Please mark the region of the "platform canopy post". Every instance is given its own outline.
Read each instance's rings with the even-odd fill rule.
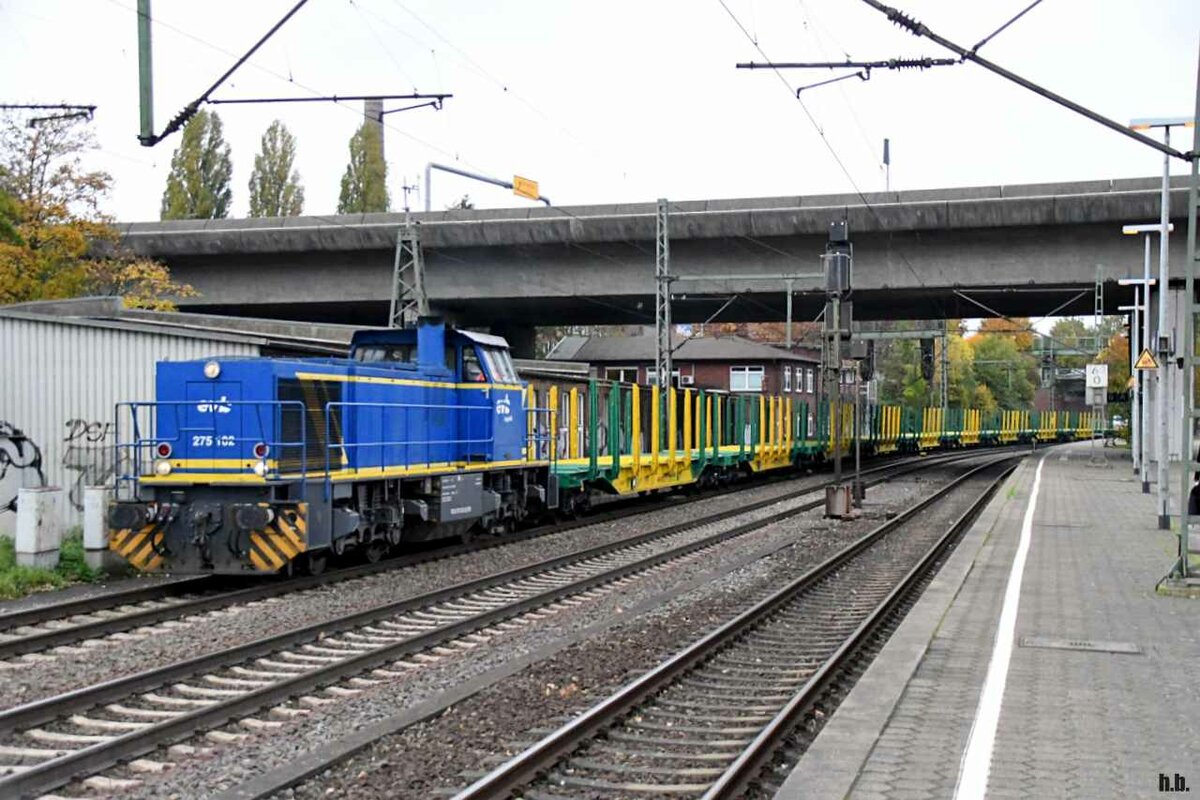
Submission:
[[[1198,60],[1196,91],[1196,108],[1192,123],[1192,148],[1187,212],[1188,216],[1186,262],[1184,267],[1185,287],[1184,300],[1187,311],[1180,337],[1184,368],[1180,374],[1183,426],[1182,430],[1180,491],[1178,495],[1180,526],[1178,544],[1178,559],[1172,576],[1186,583],[1190,576],[1190,560],[1192,553],[1190,530],[1195,513],[1190,502],[1196,472],[1200,467],[1195,447],[1195,421],[1198,416],[1195,399],[1195,369],[1200,363],[1196,356],[1195,336],[1200,307],[1196,300],[1196,275],[1200,257],[1197,247],[1198,226],[1200,226],[1200,60]]]

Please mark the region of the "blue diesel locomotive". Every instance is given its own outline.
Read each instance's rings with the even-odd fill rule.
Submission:
[[[109,511],[110,547],[140,569],[213,574],[271,573],[293,566],[312,573],[323,569],[327,555],[358,547],[372,561],[399,542],[462,535],[473,528],[494,532],[510,529],[528,516],[557,506],[557,482],[546,460],[530,459],[529,424],[540,411],[526,408],[524,388],[515,371],[504,338],[448,328],[430,318],[414,329],[362,331],[354,335],[349,358],[254,358],[158,363],[155,402],[121,404],[117,411],[117,498]]]

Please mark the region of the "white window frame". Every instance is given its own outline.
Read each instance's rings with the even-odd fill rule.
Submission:
[[[792,369],[790,365],[785,365],[783,368],[783,372],[782,393],[790,393],[792,390]]]
[[[729,380],[729,391],[734,392],[762,392],[765,379],[765,368],[760,365],[739,365],[730,367]]]
[[[657,371],[656,367],[647,367],[646,375],[647,375],[646,381],[647,385],[652,386],[657,385]],[[672,369],[672,377],[671,386],[679,386],[679,378],[681,373],[679,369]]]
[[[815,387],[814,383],[815,377],[815,369],[811,367],[805,369],[806,375],[806,381],[807,393],[811,395],[815,393]]]
[[[639,372],[639,368],[635,365],[623,365],[619,366],[605,366],[605,380],[616,380],[620,382],[632,383],[636,383]],[[625,374],[632,372],[633,379],[629,381],[625,381]]]

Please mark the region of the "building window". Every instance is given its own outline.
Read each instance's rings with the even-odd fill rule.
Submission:
[[[638,376],[638,368],[635,366],[628,366],[624,367],[605,367],[605,379],[629,383],[636,383]]]
[[[730,391],[739,391],[758,392],[762,391],[764,379],[764,368],[760,366],[732,366],[730,370]]]
[[[792,390],[792,385],[791,381],[792,375],[792,370],[790,366],[785,366],[783,369],[783,376],[782,391],[789,394]]]
[[[647,367],[647,385],[653,386],[657,384],[657,371],[656,367]],[[672,369],[672,379],[671,384],[674,386],[679,386],[680,370],[678,369]]]
[[[814,394],[815,392],[814,382],[815,372],[814,368],[806,368],[806,386],[808,394]]]

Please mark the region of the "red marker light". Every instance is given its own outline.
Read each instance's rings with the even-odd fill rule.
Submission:
[[[269,452],[269,448],[267,444],[261,442],[254,445],[253,450],[254,457],[262,459],[266,457]]]
[[[168,458],[172,452],[172,446],[167,442],[160,442],[156,448],[157,455],[161,458]]]

